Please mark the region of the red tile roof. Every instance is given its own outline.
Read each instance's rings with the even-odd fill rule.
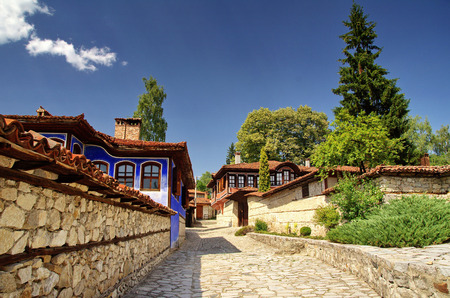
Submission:
[[[89,160],[84,155],[78,154],[73,154],[58,143],[52,141],[34,132],[26,132],[22,124],[14,119],[7,119],[0,115],[0,152],[4,155],[17,159],[25,163],[33,164],[40,161],[43,165],[42,168],[56,173],[62,175],[82,176],[77,183],[84,184],[97,189],[98,192],[103,192],[107,195],[121,196],[132,201],[139,201],[141,206],[152,209],[156,212],[168,215],[177,214],[173,210],[161,204],[154,201],[148,196],[134,189],[121,184],[115,179],[103,173]]]

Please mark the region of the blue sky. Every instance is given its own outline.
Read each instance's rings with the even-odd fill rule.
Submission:
[[[215,172],[224,164],[228,145],[237,141],[236,134],[249,112],[264,107],[274,110],[282,107],[306,105],[333,118],[332,109],[339,104],[340,97],[330,91],[338,86],[339,59],[345,44],[337,37],[347,31],[341,22],[348,18],[352,0],[278,1],[252,0],[166,0],[162,1],[70,0],[0,0],[0,114],[34,114],[40,104],[54,115],[77,115],[83,113],[94,129],[114,135],[114,117],[131,117],[138,103],[138,96],[145,91],[142,78],[152,76],[165,88],[167,98],[163,105],[168,127],[166,142],[187,141],[195,175],[199,176],[206,171]],[[377,62],[390,72],[389,78],[399,78],[397,84],[411,101],[410,114],[428,118],[434,131],[449,123],[450,65],[450,1],[444,0],[381,0],[377,1],[358,1],[371,21],[376,22],[377,44],[384,49]]]

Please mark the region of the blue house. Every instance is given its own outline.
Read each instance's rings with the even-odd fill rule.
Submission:
[[[171,246],[176,247],[185,239],[185,228],[186,210],[189,204],[188,189],[194,189],[195,183],[191,163],[186,142],[174,143],[143,141],[139,140],[141,120],[137,118],[115,118],[115,138],[97,131],[84,119],[84,114],[77,116],[54,116],[41,107],[37,110],[38,116],[8,115],[4,117],[15,119],[21,122],[25,130],[33,130],[50,139],[59,143],[74,154],[83,154],[95,164],[105,173],[117,179],[120,183],[136,189],[149,196],[155,201],[174,210],[178,214],[171,216]]]

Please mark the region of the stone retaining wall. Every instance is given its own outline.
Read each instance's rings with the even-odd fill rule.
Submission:
[[[264,234],[249,233],[248,236],[254,239],[279,248],[283,250],[300,253],[315,257],[331,265],[344,271],[348,271],[365,281],[379,294],[384,297],[449,297],[450,279],[450,244],[439,245],[422,248],[382,248],[367,246],[337,244],[322,240],[276,236]]]
[[[423,194],[427,194],[438,197],[450,198],[450,176],[446,177],[413,177],[391,176],[382,176],[374,179],[375,183],[377,183],[385,194],[385,201],[388,201],[392,199],[399,198],[403,195]]]
[[[22,182],[0,178],[0,297],[33,297],[37,296],[64,297],[80,296],[93,297],[110,295],[115,296],[124,292],[127,288],[136,284],[142,276],[170,252],[170,217],[157,215],[90,200],[74,195],[70,195]],[[87,188],[71,183],[71,187]]]

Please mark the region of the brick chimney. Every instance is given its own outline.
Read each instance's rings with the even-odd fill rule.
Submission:
[[[238,151],[236,151],[235,154],[235,164],[240,164],[241,162],[241,153]]]
[[[420,165],[423,166],[430,166],[429,154],[427,153],[425,153],[423,157],[421,157],[420,161]]]
[[[53,116],[50,113],[41,106],[36,110],[37,114],[38,117],[47,116]]]
[[[306,167],[310,167],[311,166],[310,161],[310,160],[308,157],[307,160],[306,158],[304,162],[305,166]]]
[[[115,118],[115,138],[125,139],[130,140],[139,140],[140,135],[141,123],[141,118]]]

